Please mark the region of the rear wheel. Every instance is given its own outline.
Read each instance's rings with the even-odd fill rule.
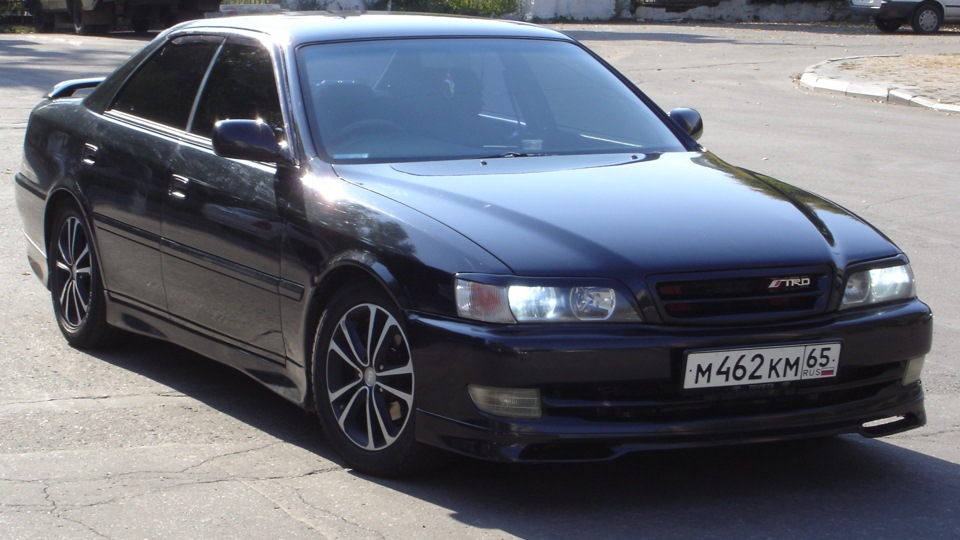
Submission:
[[[912,17],[911,26],[915,32],[925,34],[934,33],[938,31],[942,23],[943,15],[938,5],[931,3],[926,3],[919,6]]]
[[[67,5],[69,5],[74,29],[76,34],[85,35],[101,35],[106,33],[108,29],[108,25],[98,24],[92,24],[86,21],[81,0],[74,0]]]
[[[881,32],[888,33],[893,33],[897,31],[902,25],[904,21],[900,19],[884,19],[877,18],[875,21],[876,26]]]
[[[139,35],[146,34],[149,30],[150,22],[149,18],[135,18],[131,20],[131,27],[134,32]]]
[[[413,360],[399,312],[387,294],[373,284],[359,280],[347,285],[331,299],[319,327],[313,355],[313,387],[316,408],[327,437],[340,455],[349,465],[360,471],[380,476],[396,476],[422,470],[435,451],[414,439],[414,423],[416,390]]]
[[[27,5],[33,16],[34,29],[38,33],[47,33],[52,32],[54,25],[54,20],[51,14],[44,13],[40,0],[31,0]]]
[[[105,296],[96,255],[86,223],[80,212],[73,208],[68,208],[60,213],[55,222],[48,250],[50,269],[50,287],[54,311],[59,328],[66,339],[71,345],[82,348],[96,348],[108,345],[115,338],[116,331],[106,321]]]

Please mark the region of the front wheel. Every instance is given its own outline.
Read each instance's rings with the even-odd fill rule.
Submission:
[[[897,19],[881,19],[877,18],[875,21],[876,26],[881,32],[888,33],[893,33],[897,31],[902,25],[904,21]]]
[[[927,34],[934,33],[938,31],[942,23],[943,16],[938,6],[931,3],[926,3],[918,7],[913,16],[911,21],[911,25],[914,31],[918,33]]]
[[[387,294],[373,284],[359,281],[350,284],[339,291],[329,303],[319,327],[313,355],[313,385],[315,404],[323,427],[330,442],[345,461],[359,471],[381,476],[397,476],[423,469],[432,450],[414,439],[414,425],[416,385],[413,360],[407,337],[397,309]]]
[[[48,257],[50,265],[50,287],[54,311],[59,328],[70,345],[81,348],[96,348],[108,345],[114,339],[115,331],[106,321],[105,295],[95,251],[86,222],[80,213],[71,207],[60,213],[55,222],[48,249]]]

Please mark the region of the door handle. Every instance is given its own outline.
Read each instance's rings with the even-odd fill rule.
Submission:
[[[97,146],[87,143],[85,143],[82,152],[81,160],[83,164],[90,166],[95,165],[97,156],[99,150]]]
[[[188,178],[180,175],[174,174],[171,177],[170,185],[168,191],[168,195],[179,200],[184,200],[187,195],[187,191],[192,181]]]

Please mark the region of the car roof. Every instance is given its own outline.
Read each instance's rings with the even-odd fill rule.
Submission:
[[[345,12],[293,12],[281,14],[226,17],[191,21],[177,26],[172,30],[235,29],[267,33],[277,38],[284,37],[292,44],[324,41],[416,37],[506,37],[573,40],[562,33],[543,27],[524,22],[437,15],[423,15],[393,12],[367,13]]]

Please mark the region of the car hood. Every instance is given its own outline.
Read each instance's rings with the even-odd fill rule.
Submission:
[[[829,263],[841,268],[850,262],[898,255],[900,250],[867,223],[830,202],[782,182],[730,166],[709,153],[668,153],[644,155],[520,157],[446,162],[336,166],[341,178],[412,208],[450,227],[495,256],[519,276],[596,276],[636,278],[654,273],[785,266]]]

